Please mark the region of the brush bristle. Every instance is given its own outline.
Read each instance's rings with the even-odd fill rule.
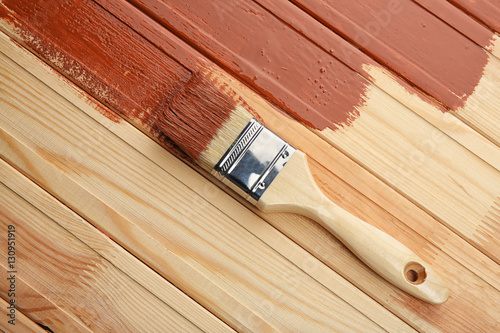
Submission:
[[[175,142],[182,150],[207,171],[211,171],[224,154],[230,147],[251,119],[252,115],[234,100],[234,92],[227,87],[221,87],[211,78],[198,74],[193,76],[187,84],[180,90],[157,120],[157,127]]]

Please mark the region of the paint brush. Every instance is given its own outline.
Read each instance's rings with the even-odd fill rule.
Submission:
[[[440,304],[446,301],[450,292],[439,276],[412,251],[394,238],[347,212],[329,200],[317,186],[309,170],[307,159],[304,153],[294,148],[263,125],[254,111],[243,102],[234,98],[235,92],[212,77],[196,74],[176,95],[157,120],[156,125],[197,163],[250,202],[265,212],[290,212],[303,215],[316,221],[340,240],[361,260],[389,282],[412,295],[430,303]]]

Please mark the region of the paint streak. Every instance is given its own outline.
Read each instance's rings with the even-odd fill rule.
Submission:
[[[418,97],[423,101],[430,103],[432,102],[421,90],[417,89],[395,73],[391,72],[354,46],[346,41],[337,34],[334,33],[313,17],[293,4],[286,0],[276,0],[272,1],[264,0],[253,0],[278,17],[324,50],[329,52],[334,58],[339,59],[354,71],[358,73],[370,82],[377,82],[377,79],[372,76],[374,68],[378,70],[391,78],[396,84],[401,86],[410,94]],[[445,112],[447,110],[440,104],[434,104],[435,108]]]
[[[462,33],[470,38],[480,46],[486,48],[490,45],[492,38],[492,32],[484,26],[480,24],[465,13],[447,1],[423,0],[413,0],[417,3]]]
[[[21,42],[52,66],[91,95],[140,126],[147,130],[153,127],[157,116],[183,83],[189,80],[191,73],[186,69],[95,3],[87,0],[70,1],[48,0],[43,1],[27,0],[3,0],[0,6],[0,18],[14,24],[16,33]],[[108,113],[110,120],[117,121],[116,115]]]
[[[221,91],[211,77],[195,74],[191,79],[178,93],[172,100],[163,113],[158,117],[157,124],[161,131],[174,141],[177,145],[195,161],[198,161],[199,157],[206,149],[217,133],[219,129],[223,128],[223,124],[229,119],[236,106],[236,102],[227,94]]]
[[[474,17],[489,27],[496,32],[500,34],[500,6],[498,1],[481,0],[447,0],[463,10],[468,14]]]
[[[266,10],[254,2],[242,0],[227,2],[199,1],[189,1],[133,0],[134,4],[163,25],[176,32],[219,65],[238,76],[260,93],[298,119],[317,129],[336,128],[350,123],[359,115],[355,107],[364,104],[364,93],[367,82],[341,62],[278,19]]]
[[[327,2],[308,0],[294,0],[292,1],[348,40],[352,42],[372,57],[399,74],[450,109],[456,110],[464,105],[467,99],[473,92],[483,74],[483,70],[488,60],[487,53],[453,28],[413,2],[397,0],[375,0],[371,1],[353,0],[331,0]]]
[[[355,71],[361,72],[362,65],[371,60],[341,38],[332,38],[330,46],[316,44],[315,37],[325,40],[325,31],[310,29],[307,35],[301,31],[297,22],[285,23],[261,4],[246,0],[222,3],[169,0],[133,0],[135,4],[146,13],[178,34],[221,66],[239,77],[250,86],[295,117],[316,129],[335,128],[351,123],[359,115],[356,107],[365,103],[366,82]],[[0,15],[17,22],[19,33],[28,46],[91,94],[146,129],[155,132],[154,123],[159,112],[190,77],[189,71],[136,33],[148,29],[144,13],[128,8],[130,4],[109,0],[97,0],[104,8],[113,7],[115,14],[126,15],[130,28],[93,2],[81,0],[75,2],[53,1],[22,1],[6,0],[2,4],[13,11],[3,10]],[[337,1],[337,7],[318,2],[311,10],[309,0],[296,3],[333,29],[332,21],[354,35],[354,42],[366,41],[365,51],[449,108],[455,109],[463,105],[481,77],[486,58],[485,53],[469,40],[416,4],[407,2],[403,7],[397,0],[386,1],[379,0],[364,5],[359,1]],[[164,42],[164,50],[169,54],[176,54],[177,47]],[[283,8],[282,0],[274,0],[265,5]],[[302,11],[295,7],[287,5],[290,17]],[[382,24],[387,13],[392,14],[388,24]],[[369,32],[375,25],[379,21],[378,33]],[[338,10],[349,10],[349,20]],[[346,49],[347,44],[350,48],[346,54],[336,51]],[[57,13],[58,20],[52,19],[50,13]]]

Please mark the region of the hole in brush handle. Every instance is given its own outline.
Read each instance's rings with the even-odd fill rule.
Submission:
[[[416,262],[409,262],[405,267],[404,272],[406,280],[410,283],[415,285],[419,285],[426,281],[427,275],[425,268],[420,264]]]

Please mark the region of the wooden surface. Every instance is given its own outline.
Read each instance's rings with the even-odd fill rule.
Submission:
[[[2,317],[0,329],[6,332],[35,332],[50,329],[54,332],[231,332],[295,331],[300,332],[496,332],[500,327],[500,131],[500,73],[498,21],[485,0],[472,7],[468,1],[352,1],[350,11],[342,12],[342,1],[243,0],[223,2],[115,0],[38,2],[5,0],[0,2],[0,211]],[[394,287],[362,263],[325,229],[311,220],[291,213],[264,213],[249,205],[185,158],[154,126],[154,121],[173,94],[197,71],[215,73],[273,130],[308,155],[313,176],[326,196],[344,209],[396,238],[429,264],[450,288],[450,299],[440,306],[422,302]],[[426,46],[419,29],[431,29],[471,52],[450,60],[459,78],[456,83],[433,69],[424,54],[407,52],[404,45],[390,42],[389,34],[396,29]],[[8,225],[16,226],[16,327],[8,323],[8,237]],[[405,11],[423,16],[418,28],[403,27]],[[379,22],[384,33],[374,33],[374,27],[357,22],[364,7],[368,23]],[[466,76],[467,61],[479,68],[478,77]],[[395,17],[384,22],[385,11]]]
[[[344,244],[355,255],[375,272],[386,279],[390,283],[411,295],[430,303],[441,304],[449,298],[449,290],[439,276],[420,258],[408,248],[387,234],[359,219],[341,208],[326,197],[317,186],[309,169],[307,157],[302,151],[296,151],[287,163],[288,167],[283,169],[258,201],[257,206],[265,212],[289,212],[299,214],[309,218],[321,225]]]

